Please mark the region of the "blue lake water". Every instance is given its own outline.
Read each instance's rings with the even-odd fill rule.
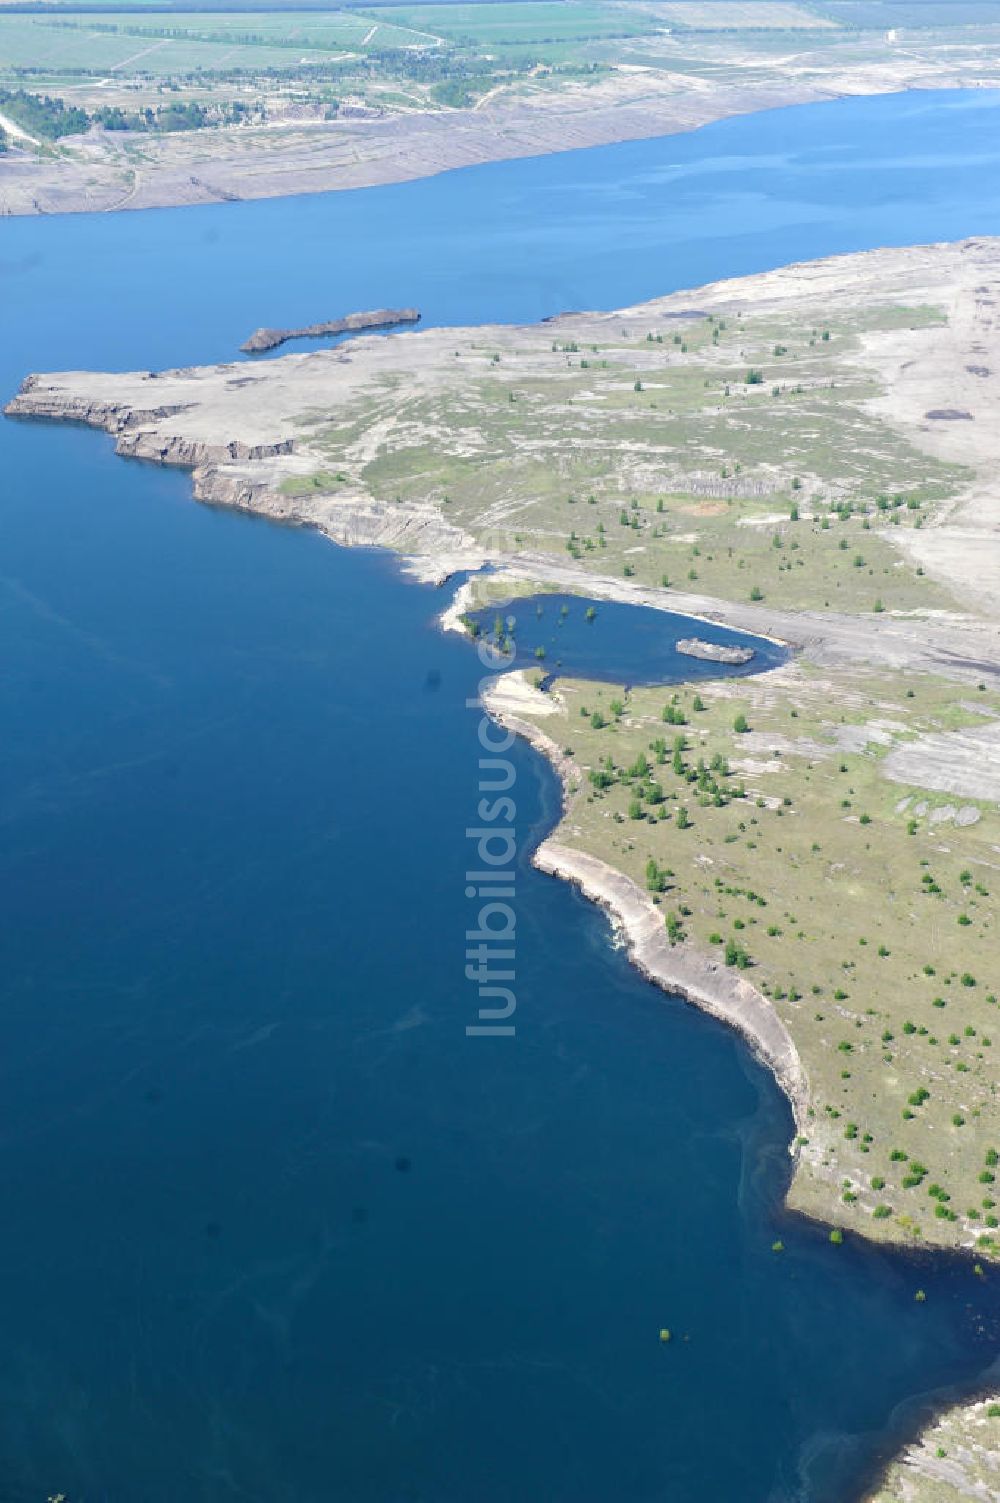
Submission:
[[[501,667],[533,668],[549,679],[564,676],[595,679],[627,686],[652,685],[724,675],[731,676],[760,671],[784,662],[787,653],[777,644],[705,621],[652,608],[553,592],[496,604],[468,613],[484,640],[502,651]],[[677,651],[677,641],[692,638],[720,646],[750,649],[754,656],[742,665],[724,665]]]
[[[72,1503],[257,1500],[261,1503],[759,1503],[844,1500],[935,1397],[974,1383],[998,1353],[1000,1299],[962,1263],[910,1264],[782,1214],[790,1114],[771,1080],[729,1032],[638,979],[594,908],[526,862],[559,807],[554,777],[529,748],[514,747],[519,844],[516,1037],[468,1039],[477,999],[462,970],[473,906],[463,895],[477,795],[476,654],[432,625],[443,597],[400,582],[391,558],[339,551],[315,536],[193,505],[186,476],[116,460],[106,439],[83,430],[0,422],[1,999],[0,1014],[0,1498],[29,1503],[61,1490]],[[611,306],[714,277],[851,247],[1000,231],[997,99],[978,93],[847,102],[733,121],[684,137],[473,170],[418,184],[280,203],[0,224],[0,390],[11,391],[28,369],[165,365],[228,358],[257,323],[302,323],[357,307],[416,302],[430,321],[531,318],[576,305]]]

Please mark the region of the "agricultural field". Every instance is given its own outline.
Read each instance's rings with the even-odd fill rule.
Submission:
[[[648,8],[667,25],[693,31],[772,30],[788,31],[831,28],[839,24],[808,4],[794,3],[790,0],[658,0]]]
[[[487,4],[429,4],[379,7],[368,12],[373,19],[383,17],[401,27],[420,27],[442,39],[473,46],[502,49],[511,44],[538,44],[554,42],[583,42],[597,39],[650,34],[659,28],[658,7],[624,3],[594,3],[590,0],[500,0]]]
[[[989,26],[997,23],[996,7],[991,0],[813,0],[810,9],[842,26],[859,29],[879,30],[905,28],[910,29]]]
[[[400,14],[381,8],[371,11],[210,13],[0,14],[0,86],[54,95],[102,123],[105,109],[130,111],[167,91],[211,108],[242,96],[249,109],[246,120],[329,119],[342,107],[371,114],[470,105],[492,91],[533,77],[540,62],[563,71],[600,72],[597,61],[581,62],[580,46],[589,39],[655,32],[657,24],[637,11],[630,22],[611,6],[522,5],[473,7],[415,7]],[[472,11],[489,10],[492,19],[481,37],[467,35]],[[485,49],[510,41],[509,55],[497,59]],[[241,123],[211,112],[202,124]]]
[[[346,5],[338,9],[153,10],[147,5],[84,12],[68,2],[24,12],[0,1],[0,91],[36,96],[0,113],[9,148],[0,177],[0,214],[128,208],[318,191],[408,179],[453,166],[686,130],[728,115],[845,94],[1000,84],[1000,28],[994,11],[960,0],[952,7],[914,0],[603,0],[489,0],[485,3]],[[34,133],[24,121],[47,113],[47,129]],[[453,113],[462,112],[461,131],[453,129]]]
[[[164,77],[198,71],[214,72],[263,69],[291,70],[339,61],[369,50],[434,45],[437,39],[427,34],[345,13],[293,14],[168,14],[116,16],[0,16],[0,70],[28,68],[67,73],[75,71],[119,71],[130,68]]]

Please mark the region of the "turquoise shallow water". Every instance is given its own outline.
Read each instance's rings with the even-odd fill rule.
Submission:
[[[825,1236],[780,1212],[791,1116],[771,1081],[731,1034],[638,979],[589,904],[527,866],[526,853],[557,812],[549,769],[517,746],[517,1036],[468,1040],[476,996],[464,977],[466,836],[477,802],[476,656],[432,626],[443,597],[399,582],[393,561],[191,504],[185,476],[115,460],[106,439],[81,430],[3,423],[0,522],[2,908],[0,1500],[27,1503],[62,1489],[73,1503],[245,1499],[269,1503],[720,1502],[849,1498],[884,1449],[913,1428],[925,1399],[974,1382],[997,1355],[997,1296],[957,1263],[920,1266]],[[314,200],[0,225],[0,381],[6,393],[33,367],[152,365],[226,358],[257,323],[296,323],[375,303],[417,302],[430,320],[534,317],[574,305],[611,306],[715,276],[852,246],[1000,231],[995,100],[982,95],[857,101],[735,121],[683,138],[474,170],[419,184]]]

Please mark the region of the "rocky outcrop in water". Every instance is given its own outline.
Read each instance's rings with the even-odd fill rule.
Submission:
[[[732,665],[742,665],[752,660],[755,651],[748,647],[729,646],[713,643],[697,638],[688,638],[676,641],[676,652],[698,659]]]
[[[293,329],[260,328],[240,346],[244,353],[261,353],[274,349],[291,340],[338,335],[392,327],[396,325],[417,323],[421,316],[418,310],[410,308],[398,309],[383,309],[352,313],[340,318]]]

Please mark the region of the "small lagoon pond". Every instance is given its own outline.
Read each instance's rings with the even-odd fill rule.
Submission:
[[[699,619],[645,606],[559,593],[547,593],[519,598],[468,613],[475,633],[501,647],[507,668],[535,667],[548,679],[559,677],[589,678],[629,686],[651,685],[759,672],[784,662],[788,653],[780,645]],[[754,655],[744,664],[728,664],[678,651],[677,642],[692,640],[725,648],[749,649]]]

